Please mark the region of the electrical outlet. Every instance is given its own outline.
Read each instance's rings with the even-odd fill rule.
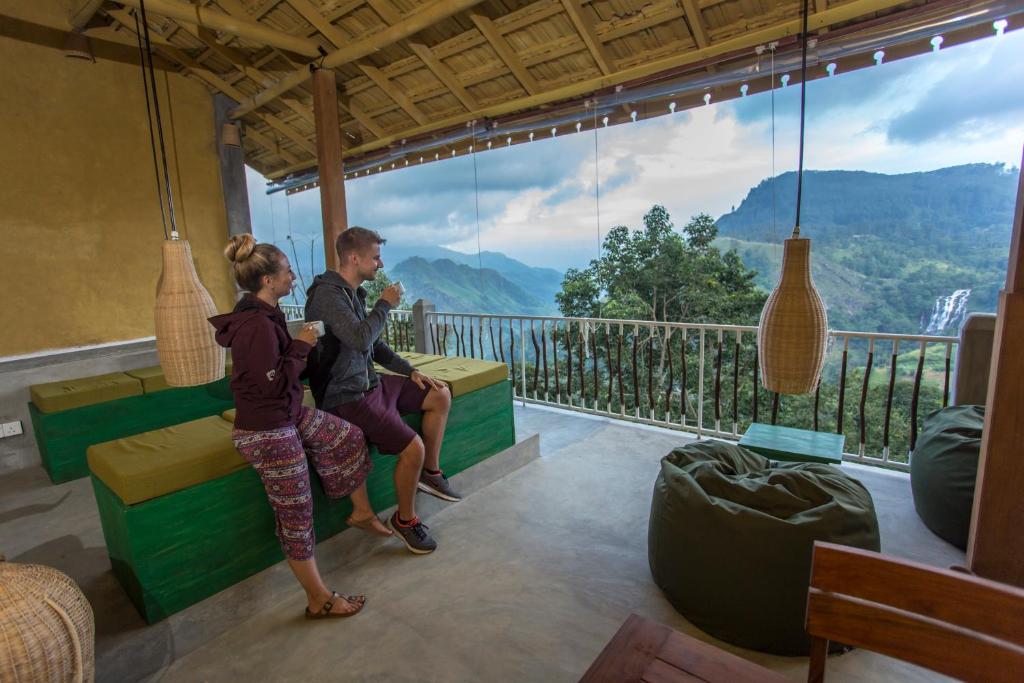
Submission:
[[[13,421],[15,422],[4,423],[2,426],[2,434],[3,438],[15,436],[23,434],[23,429],[21,421]]]

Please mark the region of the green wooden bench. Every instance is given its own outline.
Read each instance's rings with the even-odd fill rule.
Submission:
[[[169,387],[159,366],[31,386],[29,409],[34,433],[43,466],[55,484],[86,476],[89,472],[86,460],[86,450],[91,445],[219,413],[234,405],[227,378],[203,386],[176,388]]]
[[[105,539],[114,573],[145,620],[151,624],[208,597],[282,560],[273,515],[260,481],[254,470],[235,452],[230,439],[229,413],[89,447],[88,459]],[[454,397],[440,456],[449,477],[515,444],[511,382],[507,378],[507,369],[495,383],[464,391],[478,381],[481,367],[449,379]],[[326,497],[316,476],[311,476],[317,541],[322,541],[343,530],[351,505],[348,498],[333,500]],[[381,510],[396,504],[392,478],[396,458],[371,451],[375,466],[366,483],[375,509]],[[420,415],[406,416],[407,423],[419,430]],[[494,367],[485,369],[493,378],[498,376]]]
[[[752,423],[738,444],[770,459],[795,462],[815,462],[836,465],[842,464],[845,441],[845,435],[826,432],[820,432],[788,427],[758,423]]]

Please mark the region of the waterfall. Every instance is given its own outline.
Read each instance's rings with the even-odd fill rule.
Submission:
[[[950,295],[937,298],[927,325],[923,325],[925,334],[941,334],[950,328],[954,331],[958,330],[967,315],[967,305],[972,289],[958,289]]]

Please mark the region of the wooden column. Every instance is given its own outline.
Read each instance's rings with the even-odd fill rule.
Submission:
[[[984,426],[967,555],[968,567],[981,577],[1024,587],[1024,240],[1024,173],[1019,180],[1016,208],[1010,248],[1006,288],[1000,293]]]
[[[336,77],[333,69],[319,69],[314,71],[312,78],[320,191],[322,212],[325,255],[328,269],[335,269],[337,256],[334,245],[338,236],[348,227],[344,183],[344,170],[343,166]]]

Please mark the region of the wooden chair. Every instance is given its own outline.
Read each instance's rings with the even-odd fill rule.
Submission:
[[[833,640],[897,658],[958,679],[973,681],[1024,682],[1024,590],[962,573],[938,569],[853,548],[818,542],[814,546],[813,566],[808,597],[807,630],[813,639],[807,680],[815,683],[823,681],[828,643]]]

